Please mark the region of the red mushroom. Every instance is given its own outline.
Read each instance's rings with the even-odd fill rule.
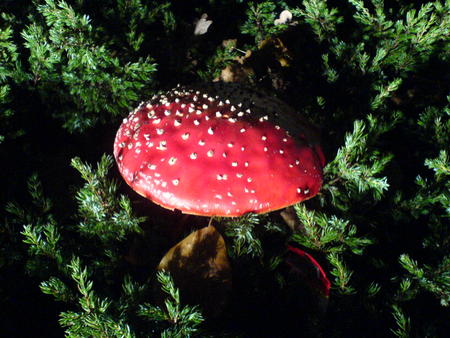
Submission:
[[[240,216],[248,212],[261,213],[279,209],[310,198],[317,194],[322,184],[323,156],[316,145],[310,145],[304,132],[295,137],[277,123],[277,118],[252,112],[242,104],[233,104],[226,98],[213,97],[199,91],[175,89],[163,95],[155,96],[148,102],[143,103],[124,120],[116,135],[114,153],[120,171],[125,180],[135,191],[165,208],[178,209],[185,213],[209,216]]]

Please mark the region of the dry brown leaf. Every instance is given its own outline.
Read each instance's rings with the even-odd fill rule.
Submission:
[[[292,54],[285,45],[281,38],[276,37],[274,38],[269,38],[264,40],[260,42],[259,46],[259,50],[266,54],[268,59],[275,58],[279,62],[282,67],[289,67],[292,59]]]
[[[220,234],[212,225],[193,232],[169,250],[158,265],[158,270],[163,270],[170,273],[174,279],[175,285],[179,288],[183,303],[200,305],[205,316],[213,317],[219,315],[226,305],[231,289],[231,269],[224,240]]]
[[[220,76],[218,80],[225,82],[245,82],[248,78],[253,72],[252,68],[245,67],[239,64],[233,63],[235,64],[228,65],[223,69],[222,70]]]

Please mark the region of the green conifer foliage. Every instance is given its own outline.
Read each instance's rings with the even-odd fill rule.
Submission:
[[[0,131],[0,143],[4,140],[6,132],[10,136],[18,136],[23,132],[20,130],[12,131],[8,128],[9,120],[14,113],[14,111],[9,104],[11,101],[11,85],[20,80],[21,75],[20,64],[18,58],[19,54],[17,50],[17,47],[13,40],[13,29],[11,23],[15,20],[14,16],[0,12],[0,93],[0,123],[3,127]]]
[[[63,113],[55,110],[54,114],[64,120],[64,126],[71,130],[82,130],[108,118],[110,114],[115,115],[130,107],[130,103],[139,100],[138,94],[148,83],[152,73],[156,70],[155,65],[149,57],[133,61],[122,57],[109,46],[102,29],[92,25],[89,16],[79,14],[68,3],[61,1],[57,2],[50,0],[37,7],[37,12],[33,19],[34,23],[28,25],[22,33],[22,37],[25,41],[25,46],[30,52],[29,60],[30,71],[33,81],[42,95],[57,95],[63,105],[70,103]],[[54,94],[53,89],[68,88],[62,91],[58,90]],[[76,109],[70,112],[71,105]],[[42,26],[35,23],[42,22]]]

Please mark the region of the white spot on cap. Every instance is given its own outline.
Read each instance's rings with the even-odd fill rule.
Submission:
[[[189,113],[191,113],[195,111],[196,110],[191,107],[189,107],[188,110]]]
[[[177,127],[181,125],[181,120],[177,119],[174,121],[174,126]]]
[[[164,130],[162,129],[156,129],[158,135],[160,135],[164,134]]]
[[[222,116],[221,112],[217,111],[215,114],[216,117],[218,118],[222,117]]]
[[[231,148],[234,146],[234,143],[232,142],[230,142],[226,145]]]
[[[245,167],[248,167],[249,165],[250,164],[246,161],[244,164]]]
[[[236,161],[235,161],[230,164],[234,167],[237,167],[238,166],[238,162]]]
[[[177,179],[173,179],[175,180],[172,180],[173,185],[177,186],[179,184],[179,180]]]
[[[143,135],[146,141],[148,141],[150,138],[150,134],[145,134]]]
[[[200,123],[200,121],[199,120],[195,120],[193,121],[194,125],[198,126]]]
[[[208,151],[207,154],[208,157],[212,157],[214,154],[214,150],[212,149]]]
[[[161,119],[159,118],[156,119],[152,121],[154,122],[151,123],[155,124],[159,124],[161,121]]]
[[[163,151],[167,149],[167,142],[165,141],[161,141],[160,140],[159,145],[156,149],[161,150]]]
[[[178,158],[172,157],[171,157],[168,162],[170,166],[171,165],[174,165],[176,163],[177,159]]]
[[[231,123],[235,123],[236,121],[237,120],[233,118],[229,118],[228,121]]]
[[[264,135],[260,138],[264,141],[268,140],[266,139],[268,138]]]
[[[297,193],[299,193],[299,195],[302,191],[302,189],[301,188],[297,188]]]
[[[165,110],[164,113],[165,116],[170,116],[171,114],[172,113],[168,110]]]
[[[203,114],[202,113],[202,111],[200,110],[196,110],[196,114],[199,115]]]
[[[217,180],[220,180],[218,181],[223,180],[227,180],[227,175],[225,174],[222,175],[218,174],[217,176]]]
[[[309,189],[305,189],[304,192],[304,194],[308,194],[309,193]]]
[[[204,104],[203,103],[202,108],[206,110],[207,108],[208,110],[208,105]]]
[[[199,140],[198,144],[201,146],[205,145],[205,141],[203,140]]]
[[[212,127],[209,127],[208,130],[208,134],[213,135],[214,133],[214,131]]]
[[[197,153],[193,152],[195,153],[191,153],[190,156],[191,159],[194,160],[197,158]]]
[[[241,128],[240,131],[242,133],[243,133],[247,130],[245,128]]]
[[[126,142],[121,142],[121,144],[120,142],[118,146],[121,148],[124,148],[126,144],[124,143]]]
[[[281,148],[279,151],[280,154],[283,154],[284,152],[283,148],[282,150]]]
[[[242,178],[243,176],[244,175],[240,173],[236,173],[236,175],[238,178]]]
[[[183,140],[187,140],[189,138],[190,134],[191,133],[187,132],[181,135],[181,136]]]
[[[268,148],[266,147],[264,147],[264,152],[267,152],[268,150]]]
[[[247,178],[247,180],[249,183],[252,182],[252,178],[248,177],[250,178]]]
[[[222,195],[218,194],[216,194],[215,197],[217,199],[222,199]]]
[[[164,180],[161,184],[161,185],[164,189],[167,185],[167,182],[165,181]]]

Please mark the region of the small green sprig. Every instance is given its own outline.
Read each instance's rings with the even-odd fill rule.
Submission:
[[[128,233],[137,233],[142,232],[139,224],[143,222],[144,218],[135,217],[132,212],[130,200],[123,195],[117,197],[117,182],[108,178],[107,174],[113,163],[112,156],[103,155],[95,170],[88,164],[83,163],[79,158],[72,159],[71,165],[79,171],[86,183],[84,187],[80,189],[76,196],[79,208],[79,213],[82,219],[78,227],[79,231],[90,236],[97,236],[104,241],[123,239]]]
[[[153,321],[164,321],[170,323],[170,327],[165,330],[161,333],[161,337],[175,337],[180,338],[185,337],[189,337],[198,330],[198,326],[204,321],[203,317],[197,306],[181,305],[179,289],[177,289],[170,274],[160,270],[157,274],[157,279],[161,286],[162,291],[166,294],[167,297],[164,302],[165,310],[158,306],[151,305],[147,303],[140,306],[139,315]]]

